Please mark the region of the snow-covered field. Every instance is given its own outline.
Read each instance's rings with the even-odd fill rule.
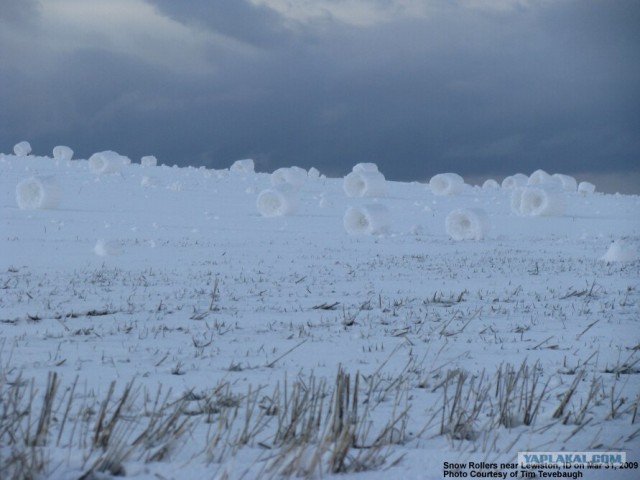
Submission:
[[[55,157],[0,155],[0,478],[17,478],[26,471],[52,479],[125,477],[137,479],[321,477],[443,479],[445,463],[494,462],[479,468],[447,469],[450,475],[521,471],[499,466],[517,460],[518,451],[625,451],[629,462],[640,461],[640,260],[640,197],[583,192],[537,173],[528,189],[463,186],[452,176],[412,183],[388,182],[365,163],[354,170],[345,189],[342,181],[290,168],[271,174],[253,172],[251,162],[239,162],[226,171],[155,166],[152,158],[132,165],[113,154],[72,161],[68,152],[59,149]],[[637,478],[638,470],[582,471],[584,478]]]

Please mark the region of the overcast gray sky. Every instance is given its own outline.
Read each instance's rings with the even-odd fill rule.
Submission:
[[[636,0],[27,0],[0,0],[0,151],[9,153],[17,141],[30,140],[35,154],[49,154],[55,144],[69,145],[80,159],[109,148],[137,160],[141,155],[155,154],[161,163],[222,168],[241,158],[252,157],[262,172],[289,165],[314,166],[330,176],[345,175],[356,162],[376,162],[388,179],[425,181],[437,172],[452,171],[473,179],[544,169],[599,181],[605,189],[640,194],[640,3]]]

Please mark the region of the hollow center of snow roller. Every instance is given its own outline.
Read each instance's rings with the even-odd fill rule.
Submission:
[[[265,195],[263,201],[266,208],[273,211],[277,210],[281,207],[281,203],[280,198],[276,195],[274,194]]]
[[[36,205],[40,203],[42,199],[43,193],[42,187],[36,182],[32,181],[25,185],[25,196],[28,201],[33,204]]]
[[[468,217],[459,217],[456,219],[460,228],[466,230],[471,228],[472,224]]]

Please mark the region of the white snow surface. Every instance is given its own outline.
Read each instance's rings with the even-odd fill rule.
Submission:
[[[376,440],[384,446],[365,472],[330,473],[325,454],[312,477],[351,479],[441,479],[445,462],[515,462],[520,451],[626,451],[628,461],[640,461],[638,404],[640,389],[640,260],[623,252],[637,252],[640,241],[640,196],[563,193],[564,213],[554,216],[518,216],[511,211],[511,190],[468,187],[451,196],[437,196],[427,184],[386,181],[387,196],[379,200],[392,221],[381,235],[349,235],[343,226],[345,211],[372,203],[345,195],[342,179],[310,177],[299,189],[296,214],[265,219],[256,209],[257,195],[271,187],[271,174],[253,172],[253,162],[235,163],[236,176],[209,169],[154,167],[152,188],[147,188],[149,168],[121,162],[116,175],[94,175],[87,159],[66,161],[0,154],[0,394],[22,385],[34,389],[33,423],[42,404],[49,375],[55,371],[59,384],[54,416],[41,446],[47,464],[39,478],[78,478],[99,462],[103,450],[90,448],[97,416],[113,382],[115,390],[106,412],[107,422],[129,381],[134,385],[116,432],[131,444],[149,423],[155,396],[183,404],[186,434],[169,443],[148,443],[129,449],[120,466],[130,479],[235,478],[280,478],[282,464],[273,464],[288,449],[275,435],[286,397],[326,382],[325,419],[339,368],[358,379],[358,414],[370,433],[358,431],[346,461],[371,453]],[[509,406],[508,421],[499,421],[498,371],[523,366],[539,375],[535,395],[540,405],[531,426],[517,419],[519,404]],[[16,204],[16,185],[30,177],[54,177],[64,195],[54,209],[22,210]],[[445,219],[454,209],[483,209],[492,227],[480,241],[453,241],[446,232]],[[487,398],[467,425],[455,424],[451,400],[461,379],[463,400],[486,387]],[[239,417],[229,435],[216,444],[214,434],[235,416]],[[12,451],[6,432],[0,434],[0,464]],[[623,470],[607,478],[636,479],[637,470]],[[319,443],[316,438],[299,458],[308,462]],[[241,436],[249,410],[259,419]],[[575,389],[559,415],[557,410],[573,384]],[[603,473],[583,470],[585,479],[600,479]],[[602,258],[612,243],[619,249]],[[95,478],[113,478],[97,471]]]

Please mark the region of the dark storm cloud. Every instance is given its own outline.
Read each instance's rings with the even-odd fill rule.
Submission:
[[[638,37],[639,9],[634,2],[571,1],[520,3],[514,8],[467,8],[464,3],[440,2],[424,16],[400,16],[358,27],[332,15],[310,21],[286,18],[266,7],[237,0],[220,2],[153,0],[150,4],[157,25],[175,30],[176,51],[166,42],[167,55],[147,59],[149,48],[133,55],[138,36],[119,51],[93,42],[54,52],[55,61],[38,73],[39,43],[28,43],[37,33],[40,11],[32,1],[29,10],[14,8],[11,19],[2,12],[3,22],[13,25],[32,24],[23,41],[15,33],[10,48],[0,46],[0,56],[24,65],[0,71],[1,97],[7,115],[0,126],[0,150],[8,152],[13,144],[26,137],[41,154],[60,142],[71,145],[81,157],[109,147],[135,158],[151,152],[163,162],[224,167],[239,157],[254,156],[263,170],[295,164],[342,176],[355,162],[375,161],[389,178],[423,180],[445,169],[467,175],[529,173],[538,168],[569,173],[638,173],[640,119]]]
[[[290,40],[290,34],[283,28],[280,17],[271,10],[265,7],[259,7],[242,0],[219,0],[215,2],[208,0],[190,0],[187,8],[182,2],[177,2],[173,0],[151,0],[149,1],[164,13],[181,22],[188,24],[199,25],[252,44],[266,46]]]

